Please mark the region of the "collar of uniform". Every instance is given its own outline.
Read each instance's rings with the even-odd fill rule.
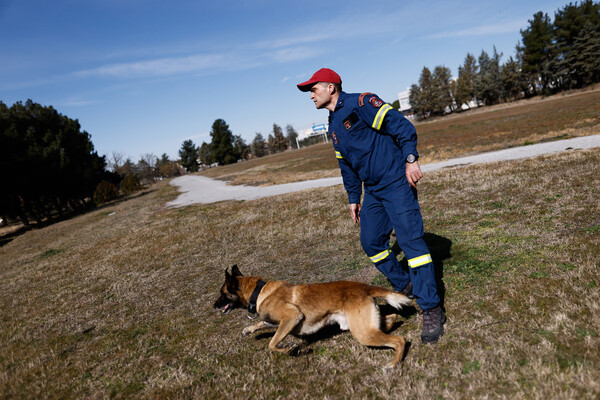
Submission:
[[[345,98],[346,97],[346,93],[343,91],[341,91],[336,105],[335,110],[339,109],[339,108],[343,107]]]

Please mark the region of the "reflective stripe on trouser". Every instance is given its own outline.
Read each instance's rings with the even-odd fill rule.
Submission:
[[[421,309],[426,310],[436,307],[440,302],[435,277],[435,271],[428,248],[422,237],[423,233],[423,227],[420,210],[410,210],[403,212],[398,212],[385,201],[381,201],[365,192],[361,211],[361,243],[365,252],[375,264],[376,268],[386,276],[396,291],[402,290],[410,281],[413,285],[413,292]],[[395,255],[390,249],[389,240],[392,229],[395,229],[398,244],[403,251],[411,267],[410,272],[403,270]]]

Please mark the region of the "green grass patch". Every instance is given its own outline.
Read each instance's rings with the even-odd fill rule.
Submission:
[[[46,259],[51,258],[63,252],[63,250],[59,249],[50,249],[43,252],[43,253],[39,255],[39,259],[42,260]]]
[[[599,234],[600,232],[600,225],[595,225],[584,229],[585,232],[591,234]]]
[[[476,372],[481,370],[481,364],[478,360],[470,362],[465,363],[462,369],[462,373],[465,374],[469,374],[473,372]]]

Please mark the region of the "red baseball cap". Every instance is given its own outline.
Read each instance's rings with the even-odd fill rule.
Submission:
[[[328,68],[322,68],[313,74],[311,78],[307,81],[299,84],[297,86],[301,91],[305,92],[309,91],[314,84],[318,82],[325,82],[336,83],[341,84],[341,79],[339,75],[334,71]]]

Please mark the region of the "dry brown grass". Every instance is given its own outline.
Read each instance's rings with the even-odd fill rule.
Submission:
[[[243,184],[259,186],[295,182],[326,177],[339,176],[337,161],[333,153],[331,143],[324,143],[300,149],[276,154],[265,157],[253,159],[240,163],[204,170],[199,174],[215,179],[229,181],[233,184]]]
[[[473,110],[460,114],[418,124],[417,128],[419,136],[419,151],[424,154],[423,162],[436,162],[459,156],[479,153],[546,141],[600,133],[600,89],[576,92],[572,94],[560,94],[545,98],[537,98]]]
[[[413,398],[594,399],[600,397],[600,275],[600,153],[595,149],[514,162],[429,172],[419,187],[428,240],[437,265],[443,270],[448,321],[444,338],[437,346],[420,344],[420,315],[401,318],[394,333],[404,335],[411,344],[405,361],[397,371],[386,374],[379,368],[392,357],[392,350],[363,347],[347,333],[332,333],[310,341],[289,339],[302,347],[299,356],[273,354],[268,348],[269,333],[242,338],[241,329],[250,323],[242,309],[225,316],[211,310],[227,266],[237,263],[244,273],[299,283],[347,279],[386,285],[360,248],[358,229],[347,216],[346,196],[341,185],[251,201],[232,201],[167,210],[163,205],[178,194],[166,181],[151,188],[142,196],[15,237],[0,249],[0,398],[11,398]]]

